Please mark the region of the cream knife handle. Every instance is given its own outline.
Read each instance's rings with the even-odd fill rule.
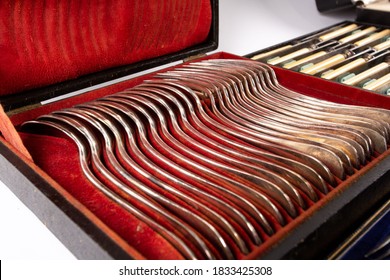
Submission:
[[[330,80],[331,79],[337,78],[337,77],[350,71],[366,63],[366,60],[363,58],[359,58],[355,60],[338,68],[332,71],[321,76],[322,78]]]
[[[356,24],[351,24],[344,27],[328,33],[324,34],[320,36],[319,35],[319,40],[322,41],[327,41],[344,34],[349,32],[352,31],[358,27],[358,25]]]
[[[315,74],[325,70],[345,60],[346,58],[346,56],[342,54],[337,54],[327,59],[313,65],[302,70],[301,71],[301,72],[306,74],[315,75]]]
[[[282,66],[287,69],[290,69],[301,64],[308,62],[314,59],[318,58],[327,54],[328,53],[324,51],[320,51],[308,56],[303,58],[296,61],[293,61],[285,64],[285,65]]]
[[[375,41],[388,35],[390,35],[390,29],[386,29],[376,33],[375,33],[365,38],[354,43],[354,45],[358,47],[363,46]]]
[[[386,40],[386,41],[376,45],[373,48],[374,50],[379,51],[390,48],[390,39]]]
[[[381,89],[381,88],[386,86],[390,86],[390,73],[389,73],[374,81],[370,83],[369,83],[362,88],[369,90],[376,91],[377,91]]]
[[[263,53],[261,53],[252,57],[251,59],[256,60],[262,59],[262,58],[277,54],[278,53],[288,49],[292,47],[292,45],[286,45],[279,48]]]
[[[369,27],[360,31],[350,35],[342,38],[337,41],[342,44],[343,44],[351,42],[355,40],[371,33],[377,30],[377,28],[375,27]]]
[[[344,81],[343,82],[344,84],[351,85],[355,85],[364,80],[367,79],[381,71],[383,71],[389,68],[389,64],[387,62],[383,62],[379,64],[363,72],[362,72],[355,76],[351,78]]]
[[[307,53],[311,51],[313,49],[309,48],[303,48],[298,50],[294,52],[293,52],[281,57],[271,59],[267,61],[268,64],[275,65],[279,64],[294,58]]]

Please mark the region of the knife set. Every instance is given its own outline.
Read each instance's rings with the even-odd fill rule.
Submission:
[[[390,51],[390,29],[383,27],[378,27],[373,25],[354,23],[344,23],[296,41],[290,42],[274,49],[268,50],[251,58],[305,74],[318,76],[324,79],[362,88],[382,94],[390,95],[390,75],[389,71]]]

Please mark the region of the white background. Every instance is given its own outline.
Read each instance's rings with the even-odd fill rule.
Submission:
[[[220,0],[220,22],[219,26],[220,38],[218,51],[224,51],[240,55],[248,54],[260,49],[291,39],[344,20],[353,20],[355,11],[346,11],[323,15],[319,14],[315,6],[315,0]],[[14,196],[4,184],[0,182],[0,259],[38,259],[42,260],[49,259],[74,259],[74,257],[28,209]]]

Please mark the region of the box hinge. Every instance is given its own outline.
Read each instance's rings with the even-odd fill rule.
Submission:
[[[196,55],[190,56],[184,59],[183,60],[184,63],[187,62],[197,59],[204,57],[208,54],[205,53],[200,53],[202,54],[198,54]]]
[[[35,103],[33,104],[27,105],[22,107],[14,108],[16,109],[10,108],[6,111],[6,114],[9,116],[11,116],[28,111],[34,109],[35,109],[42,106],[42,104],[40,103]]]

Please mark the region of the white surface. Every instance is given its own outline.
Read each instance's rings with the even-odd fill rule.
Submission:
[[[318,12],[315,5],[315,0],[243,0],[239,1],[229,0],[220,0],[220,45],[218,50],[229,52],[241,55],[245,55],[256,51],[303,35],[345,20],[353,20],[355,15],[353,10],[343,11],[335,13],[323,15]]]
[[[345,20],[354,18],[353,12],[344,12],[335,14],[321,15],[317,12],[314,0],[242,0],[238,1],[228,0],[220,0],[220,41],[218,51],[224,51],[240,55],[244,55],[269,46],[288,40],[336,23]],[[75,258],[51,233],[9,190],[4,184],[0,182],[0,219],[1,223],[0,236],[0,259],[70,259]]]

